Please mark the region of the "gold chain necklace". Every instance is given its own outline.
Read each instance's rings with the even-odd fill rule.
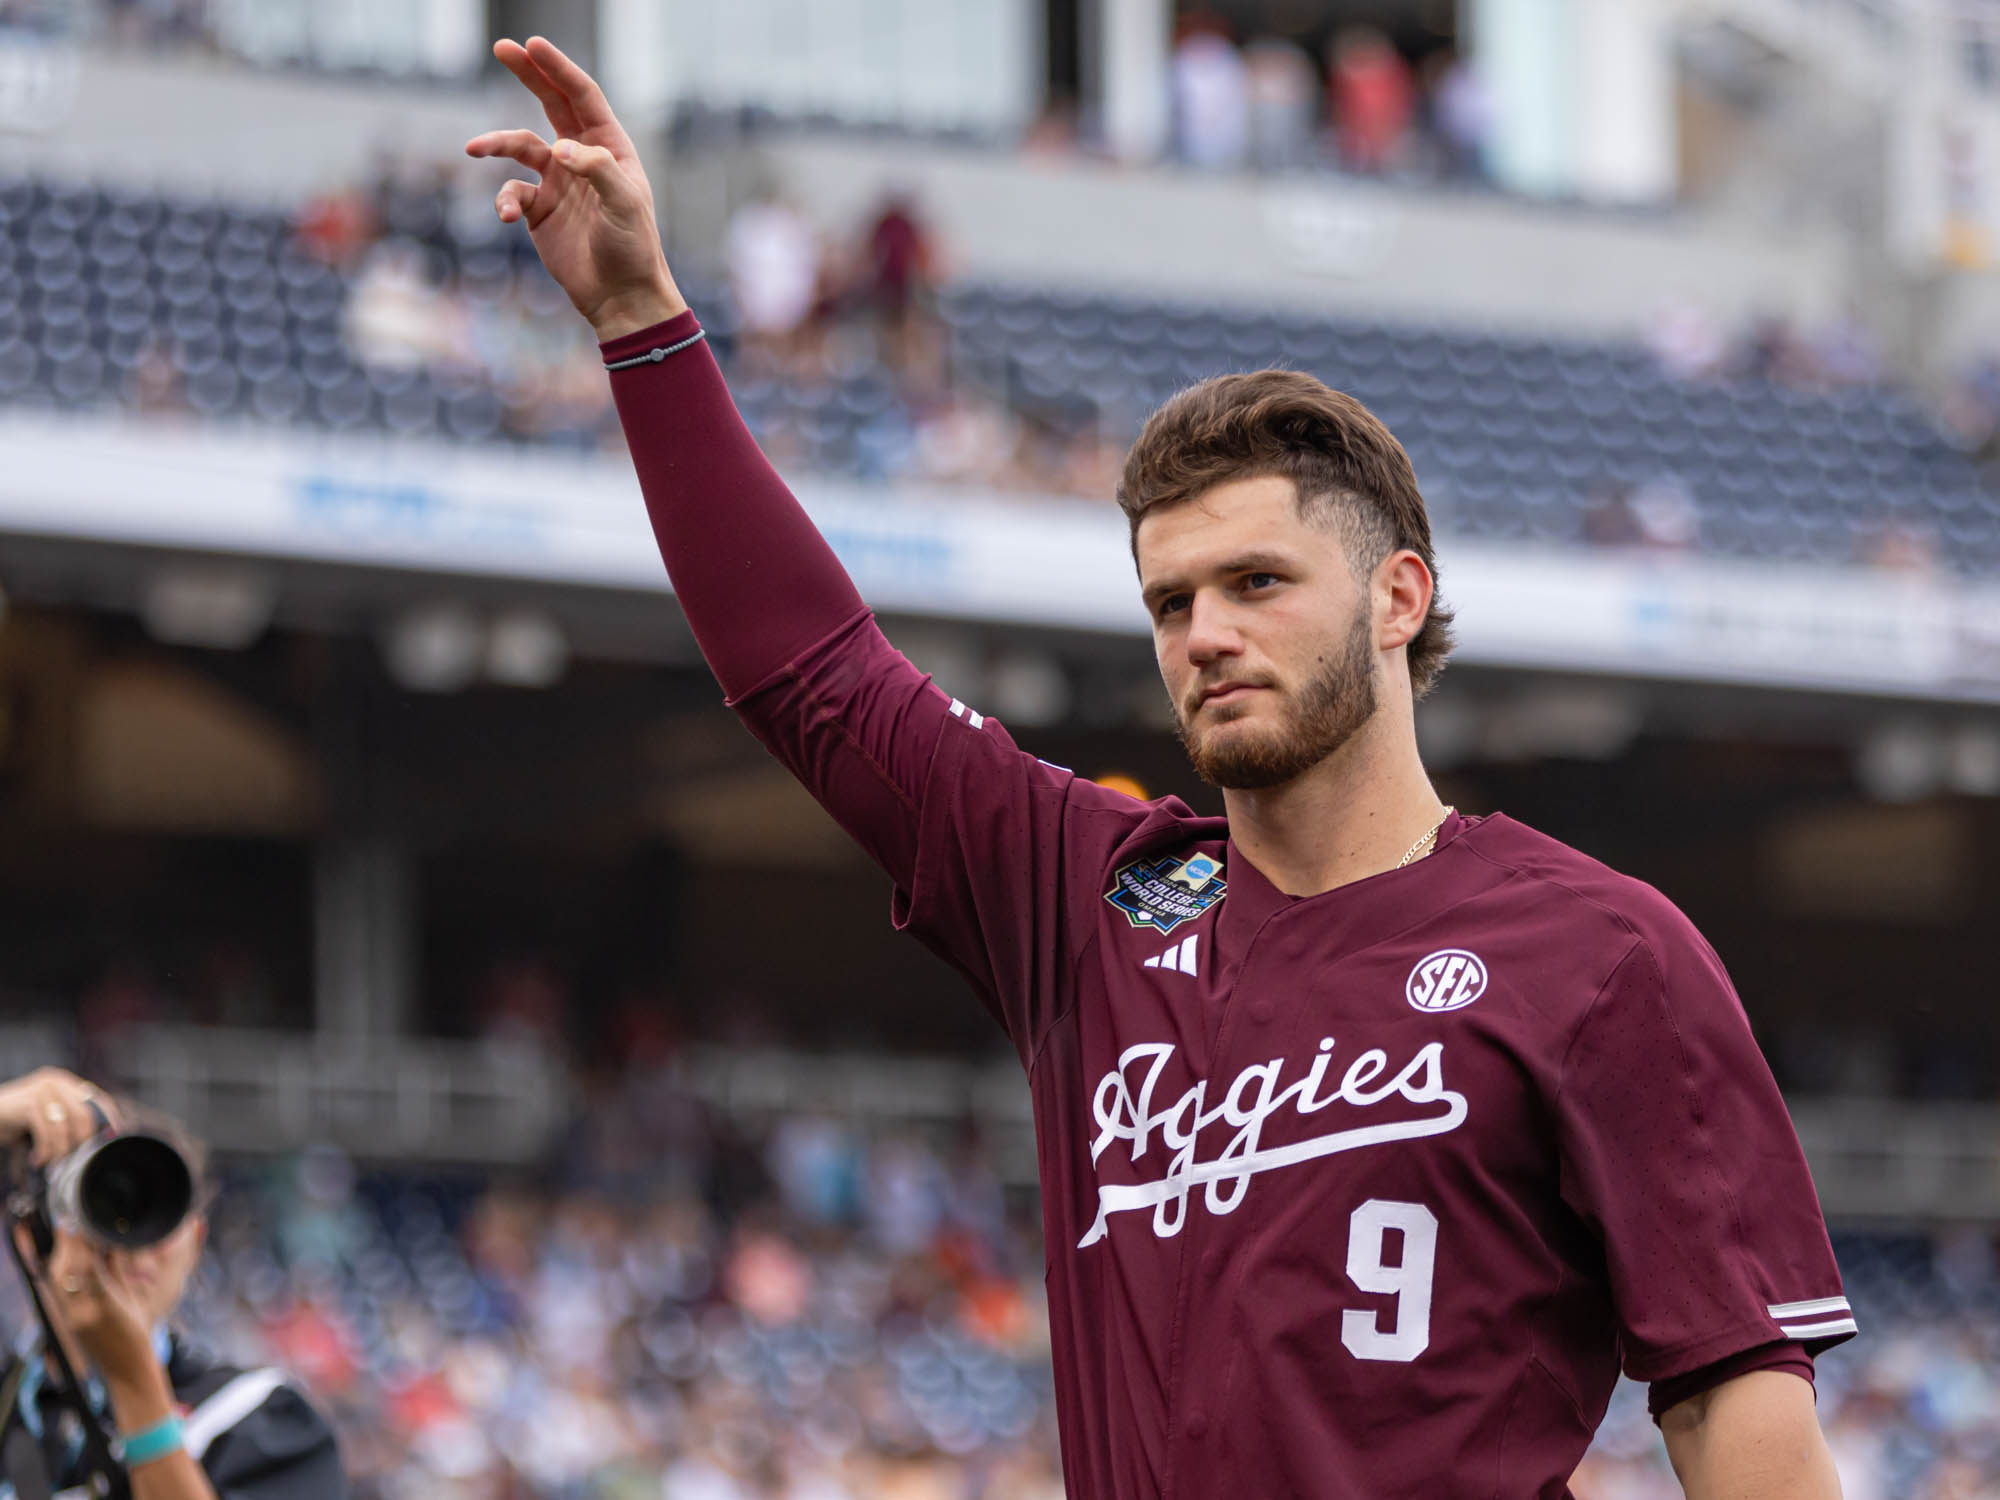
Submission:
[[[1406,867],[1422,854],[1430,852],[1426,846],[1433,843],[1443,824],[1455,810],[1454,806],[1446,805],[1438,821],[1417,840],[1399,861],[1396,868]]]

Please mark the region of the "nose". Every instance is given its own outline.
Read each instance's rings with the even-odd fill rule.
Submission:
[[[1197,592],[1190,604],[1188,627],[1184,640],[1188,661],[1196,667],[1205,667],[1218,660],[1241,653],[1242,645],[1232,612],[1225,601],[1206,591]]]

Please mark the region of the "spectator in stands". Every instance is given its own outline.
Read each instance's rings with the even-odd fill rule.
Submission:
[[[128,380],[126,398],[131,409],[142,416],[173,416],[187,413],[189,409],[184,381],[172,358],[165,339],[156,334],[148,337]]]
[[[1860,560],[1866,564],[1886,571],[1929,575],[1942,566],[1935,531],[1924,522],[1896,517],[1886,520],[1865,542]]]
[[[374,241],[378,231],[369,195],[355,187],[319,194],[307,202],[293,221],[296,243],[320,262],[345,270],[355,265],[364,249]]]
[[[743,204],[732,217],[726,231],[724,253],[745,340],[753,351],[780,358],[798,353],[821,294],[822,260],[818,237],[801,212],[773,191],[764,191]]]
[[[1341,28],[1334,39],[1330,61],[1329,108],[1339,159],[1347,170],[1374,175],[1385,174],[1401,165],[1415,112],[1415,88],[1409,66],[1384,33],[1367,25]]]
[[[1944,434],[1959,450],[1986,462],[2000,456],[2000,360],[1988,354],[1974,361],[1946,390],[1939,404],[1939,420]]]
[[[205,37],[205,0],[108,0],[107,33],[114,44],[129,47],[156,47],[182,44]],[[49,7],[27,6],[30,11]]]
[[[380,242],[368,251],[346,308],[346,336],[349,347],[362,364],[389,369],[416,369],[438,361],[445,351],[440,291],[426,277],[422,248],[411,240],[394,238]]]
[[[1772,314],[1756,319],[1727,360],[1731,372],[1740,378],[1783,383],[1803,384],[1812,382],[1816,366],[1810,348],[1798,335],[1790,318],[1781,314]]]
[[[1662,551],[1684,551],[1693,548],[1699,536],[1699,509],[1684,484],[1670,474],[1661,474],[1640,483],[1599,495],[1586,511],[1584,519],[1585,538],[1597,545],[1647,548]]]
[[[1646,342],[1667,375],[1677,380],[1690,381],[1710,378],[1721,372],[1729,351],[1728,341],[1707,310],[1692,302],[1682,300],[1667,307],[1647,330]]]
[[[1438,174],[1449,181],[1482,181],[1488,177],[1486,154],[1492,131],[1492,103],[1475,62],[1448,47],[1428,53],[1422,63],[1424,124],[1437,156]]]
[[[1819,383],[1838,386],[1872,385],[1879,381],[1883,372],[1883,360],[1878,341],[1855,307],[1849,305],[1832,323],[1818,332],[1811,342],[1811,359],[1814,377]]]
[[[1250,153],[1256,166],[1269,170],[1286,170],[1304,165],[1312,158],[1317,79],[1310,59],[1297,43],[1284,37],[1266,36],[1252,40],[1244,49],[1249,101]]]
[[[1249,72],[1222,19],[1202,11],[1183,18],[1170,65],[1175,145],[1178,159],[1198,167],[1221,170],[1240,167],[1249,157],[1251,104]]]
[[[862,250],[860,293],[878,321],[884,351],[894,369],[913,370],[923,363],[924,345],[932,341],[931,311],[934,304],[938,267],[932,236],[920,217],[912,194],[896,190],[883,201],[867,233]]]

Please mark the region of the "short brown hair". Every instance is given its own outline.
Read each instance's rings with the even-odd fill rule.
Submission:
[[[1140,521],[1155,510],[1188,502],[1221,482],[1268,476],[1290,478],[1296,487],[1302,517],[1333,521],[1359,574],[1396,550],[1410,549],[1437,576],[1428,514],[1407,454],[1388,429],[1359,402],[1300,371],[1268,370],[1212,377],[1173,396],[1150,417],[1128,455],[1116,497],[1130,524],[1134,553]],[[1406,650],[1414,696],[1429,692],[1454,645],[1451,612],[1435,591],[1425,622]]]

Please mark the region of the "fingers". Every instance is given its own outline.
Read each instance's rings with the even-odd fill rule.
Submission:
[[[74,1233],[59,1227],[55,1230],[53,1247],[46,1263],[45,1276],[51,1284],[68,1295],[78,1295],[68,1290],[71,1286],[82,1286],[86,1275],[95,1276],[93,1249]]]
[[[541,70],[527,49],[509,39],[502,39],[494,44],[493,52],[496,58],[537,97],[556,132],[562,135],[579,134],[583,127],[570,100],[561,87]]]
[[[496,195],[495,203],[498,216],[503,223],[511,223],[525,218],[532,208],[538,189],[537,185],[519,180],[511,180],[502,186]]]
[[[118,1123],[112,1106],[97,1088],[62,1069],[43,1068],[5,1087],[0,1113],[8,1130],[29,1139],[33,1164],[44,1167],[92,1138],[100,1130],[99,1111],[114,1128]]]
[[[546,174],[551,157],[549,145],[535,132],[523,129],[486,132],[468,142],[465,148],[467,154],[476,157],[497,157],[510,159],[533,171]]]
[[[137,1293],[132,1281],[127,1256],[117,1255],[102,1247],[94,1247],[92,1274],[97,1288],[129,1301],[137,1299]]]
[[[55,1243],[44,1272],[45,1289],[69,1323],[89,1322],[104,1291],[106,1263],[102,1252],[80,1236],[58,1229],[55,1236]]]
[[[639,194],[612,151],[605,147],[588,145],[560,138],[552,148],[555,159],[567,171],[590,182],[608,209],[619,215],[630,214],[639,199]]]
[[[616,127],[618,123],[602,90],[591,76],[545,37],[530,37],[525,50],[530,60],[561,92],[584,129]]]

